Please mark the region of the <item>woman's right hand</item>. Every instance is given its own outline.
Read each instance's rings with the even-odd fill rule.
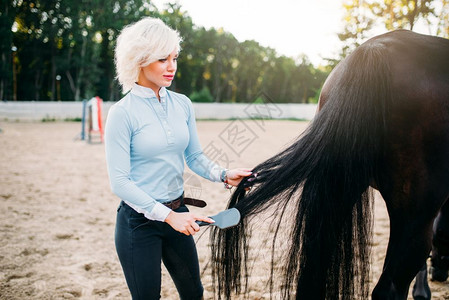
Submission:
[[[165,222],[169,224],[173,229],[186,235],[193,235],[200,230],[200,228],[196,221],[203,221],[209,223],[213,223],[214,221],[213,219],[203,216],[199,216],[195,214],[188,212],[183,212],[179,213],[171,211],[167,217],[166,216]]]

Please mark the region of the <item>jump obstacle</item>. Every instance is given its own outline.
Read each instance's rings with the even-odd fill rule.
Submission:
[[[103,123],[102,118],[102,108],[103,100],[97,96],[87,100],[83,100],[82,116],[81,125],[82,123],[81,134],[81,140],[86,140],[86,126],[87,128],[87,143],[93,143],[94,138],[98,143],[103,143],[104,133]]]

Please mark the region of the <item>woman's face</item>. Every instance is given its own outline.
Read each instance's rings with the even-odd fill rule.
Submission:
[[[173,81],[177,68],[177,63],[178,53],[175,49],[168,57],[159,59],[159,60],[149,64],[149,65],[141,69],[137,83],[142,86],[150,88],[158,95],[158,92],[161,87],[169,87]]]

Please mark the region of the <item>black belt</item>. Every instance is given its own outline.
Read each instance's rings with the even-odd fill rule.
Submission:
[[[185,198],[182,194],[181,196],[174,200],[168,202],[162,203],[164,205],[169,208],[173,210],[175,210],[184,204],[189,205],[191,205],[197,207],[204,207],[208,204],[205,201],[197,199],[186,197]]]

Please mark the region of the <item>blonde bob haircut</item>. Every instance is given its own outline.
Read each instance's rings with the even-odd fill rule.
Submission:
[[[182,40],[178,32],[169,27],[162,20],[155,18],[147,17],[137,22],[129,25],[123,29],[118,37],[115,52],[115,62],[117,74],[117,78],[122,87],[124,94],[132,88],[133,84],[137,81],[141,68],[146,66],[160,59],[166,58],[174,51],[180,51],[180,44]]]

